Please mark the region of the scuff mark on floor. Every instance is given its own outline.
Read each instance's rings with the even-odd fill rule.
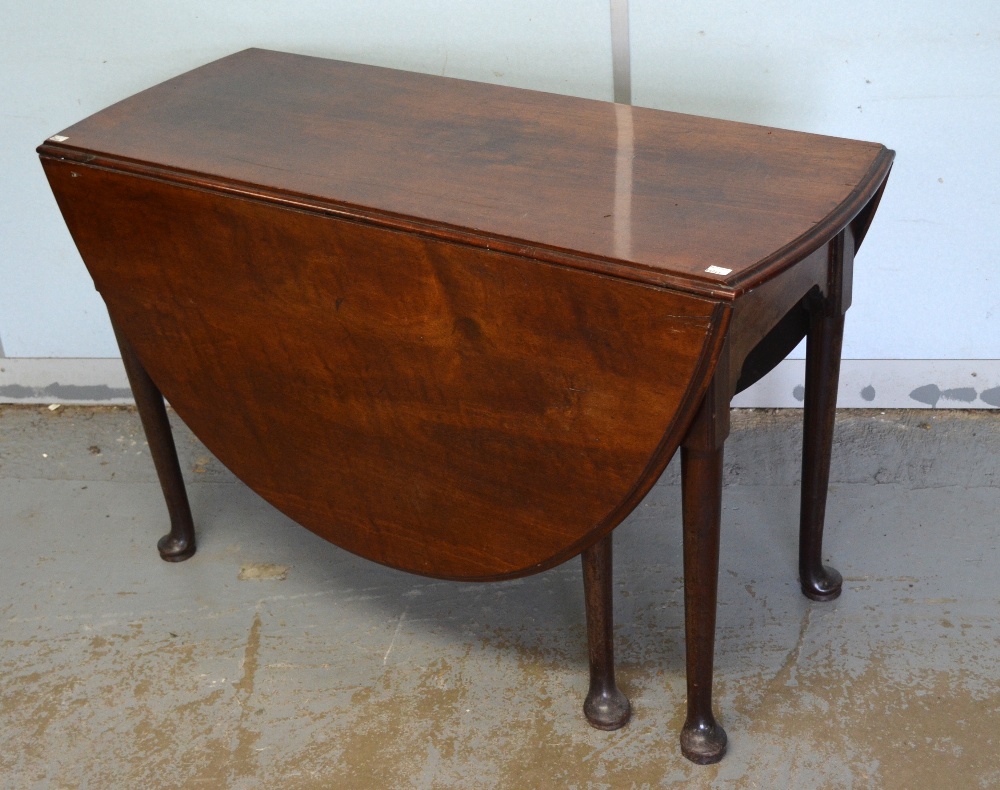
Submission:
[[[290,566],[268,563],[247,563],[242,565],[237,577],[241,581],[253,580],[254,581],[263,581],[267,580],[280,581],[286,580]]]

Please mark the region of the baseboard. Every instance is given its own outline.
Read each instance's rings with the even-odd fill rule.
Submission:
[[[843,360],[837,401],[840,408],[1000,408],[1000,360]],[[43,404],[125,404],[133,402],[124,369],[119,359],[43,358],[0,358],[0,403]],[[790,359],[783,362],[765,378],[734,399],[733,406],[755,408],[800,408],[803,404],[804,360]]]
[[[64,404],[109,405],[134,403],[121,359],[115,358],[0,358],[0,403],[41,404]]]
[[[837,408],[869,408],[884,409],[907,408],[971,408],[986,409],[1000,407],[1000,360],[842,360]],[[804,394],[804,359],[789,359],[784,361],[758,383],[735,397],[733,407],[776,408],[801,407]]]

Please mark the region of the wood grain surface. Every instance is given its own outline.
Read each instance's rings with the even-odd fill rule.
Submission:
[[[62,140],[42,147],[53,156],[82,157],[112,166],[298,204],[318,205],[344,215],[368,217],[383,224],[462,239],[476,245],[728,299],[754,287],[826,243],[868,203],[889,170],[892,154],[880,145],[256,49],[237,53],[147,90],[61,132]],[[713,265],[729,272],[706,272]]]
[[[699,297],[462,245],[66,161],[43,160],[70,230],[117,324],[162,392],[203,442],[248,485],[298,522],[349,551],[404,570],[450,578],[497,578],[535,572],[571,557],[607,533],[631,510],[669,461],[698,402],[727,323],[729,307]]]

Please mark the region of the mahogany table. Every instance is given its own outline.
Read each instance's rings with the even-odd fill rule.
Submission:
[[[262,50],[247,50],[200,68],[125,100],[52,137],[37,149],[63,216],[111,316],[170,512],[171,530],[158,544],[162,558],[177,562],[195,553],[194,529],[163,402],[164,396],[207,447],[246,484],[297,522],[345,549],[394,568],[446,579],[495,580],[542,572],[582,552],[591,674],[584,712],[593,726],[612,730],[628,721],[630,704],[615,684],[612,639],[611,532],[647,493],[679,446],[682,453],[688,715],[680,736],[684,755],[703,764],[722,758],[727,735],[714,718],[711,701],[723,458],[730,400],[808,337],[799,575],[804,594],[819,601],[838,596],[842,577],[820,560],[844,311],[850,306],[853,258],[875,213],[894,153],[879,145]]]

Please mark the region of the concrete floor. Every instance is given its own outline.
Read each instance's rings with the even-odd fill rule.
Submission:
[[[797,590],[795,567],[799,429],[797,412],[737,412],[727,454],[716,678],[717,711],[730,736],[730,753],[720,765],[698,768],[680,757],[676,737],[683,718],[684,684],[678,477],[674,465],[616,534],[618,676],[636,711],[629,727],[611,734],[587,727],[579,710],[588,684],[579,562],[521,581],[476,585],[433,581],[396,572],[353,557],[288,521],[238,482],[179,424],[178,442],[199,530],[200,551],[185,564],[160,562],[154,548],[166,515],[137,417],[131,409],[0,407],[0,785],[4,788],[654,788],[970,788],[1000,786],[1000,416],[987,412],[848,412],[839,418],[826,552],[846,577],[845,594],[833,604],[809,603]]]

